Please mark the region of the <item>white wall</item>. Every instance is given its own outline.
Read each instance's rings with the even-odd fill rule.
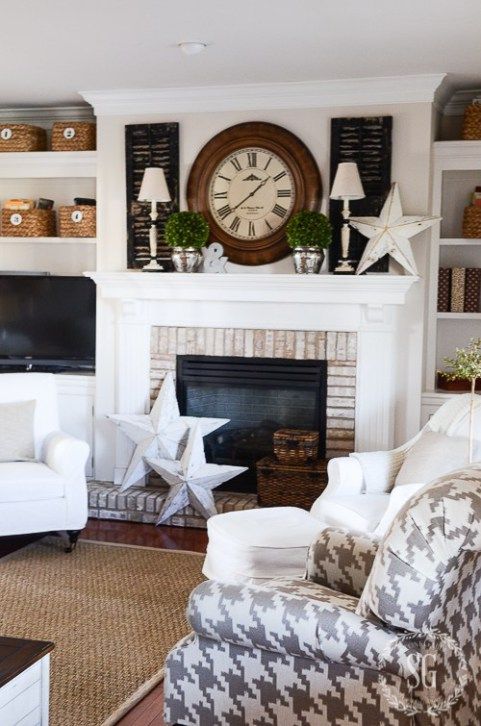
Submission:
[[[393,150],[392,179],[400,183],[401,195],[405,213],[425,213],[429,206],[430,162],[432,134],[432,106],[429,102],[397,105],[341,107],[333,109],[275,110],[266,111],[182,113],[171,115],[138,115],[98,117],[98,177],[97,188],[100,217],[98,221],[98,271],[122,270],[126,268],[126,226],[124,126],[130,123],[151,123],[177,120],[180,124],[180,175],[181,207],[185,208],[185,185],[191,166],[200,148],[216,133],[235,123],[258,120],[276,123],[285,127],[299,136],[311,150],[320,168],[323,185],[322,210],[326,211],[329,186],[330,119],[335,116],[393,115]],[[402,314],[402,327],[405,340],[402,360],[397,361],[398,401],[395,431],[396,442],[404,441],[419,428],[422,378],[424,294],[424,283],[420,282],[412,290]],[[97,412],[99,427],[99,439],[97,443],[98,478],[111,478],[113,459],[113,438],[107,426],[102,420],[105,414],[112,412],[117,393],[107,383],[98,391]],[[111,312],[107,303],[100,303],[99,308],[98,333],[99,337],[98,380],[108,381],[107,371],[102,371],[102,347],[114,345],[114,338],[109,319]],[[415,256],[422,277],[427,269],[427,232],[414,239]],[[288,259],[264,268],[245,268],[234,266],[236,272],[274,271],[283,272],[292,269]]]

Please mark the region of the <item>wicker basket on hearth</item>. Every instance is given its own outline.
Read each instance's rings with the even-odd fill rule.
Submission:
[[[274,433],[273,440],[273,444],[274,452],[278,460],[283,463],[298,464],[302,464],[306,462],[315,460],[318,456],[319,438],[319,433],[315,431],[295,429],[280,429]]]

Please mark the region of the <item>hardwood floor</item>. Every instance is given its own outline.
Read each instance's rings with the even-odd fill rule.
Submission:
[[[199,552],[205,552],[207,543],[207,534],[205,530],[162,526],[158,527],[152,525],[102,520],[90,520],[82,533],[81,539],[104,541],[177,550],[187,550]],[[118,726],[164,726],[163,715],[163,685],[159,684],[118,722]],[[25,546],[40,537],[36,535],[9,537],[0,538],[0,558]]]

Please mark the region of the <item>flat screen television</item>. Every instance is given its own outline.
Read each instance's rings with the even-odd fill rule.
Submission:
[[[95,366],[95,336],[96,296],[95,283],[89,278],[76,276],[24,275],[0,274],[0,370],[93,370]]]

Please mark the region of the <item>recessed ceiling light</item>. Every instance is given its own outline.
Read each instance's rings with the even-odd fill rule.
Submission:
[[[199,42],[182,42],[177,45],[185,55],[194,55],[204,51],[207,46],[207,43]]]

